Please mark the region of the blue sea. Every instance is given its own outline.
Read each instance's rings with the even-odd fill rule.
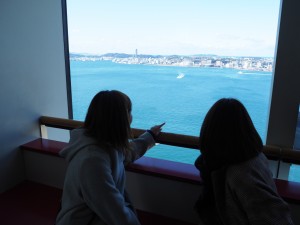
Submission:
[[[272,73],[268,72],[244,71],[222,68],[210,68],[163,66],[120,64],[114,63],[110,61],[71,61],[71,72],[73,107],[74,120],[84,120],[87,108],[93,96],[100,90],[110,90],[114,89],[119,90],[127,94],[131,99],[133,103],[133,120],[132,127],[137,128],[146,129],[156,124],[167,122],[162,131],[197,136],[198,136],[203,119],[205,115],[214,102],[223,97],[233,97],[242,101],[248,110],[259,133],[264,141],[266,136],[267,121]],[[193,163],[199,152],[194,150],[190,150],[162,145],[158,145],[146,154],[149,156],[187,163]]]
[[[73,117],[77,120],[84,120],[88,106],[93,96],[101,90],[119,90],[125,93],[131,98],[133,105],[133,120],[132,127],[136,128],[147,129],[154,125],[167,122],[162,131],[188,135],[198,136],[205,115],[214,102],[223,97],[231,97],[239,99],[246,107],[263,141],[265,142],[266,135],[272,73],[271,72],[241,71],[233,69],[221,68],[210,68],[163,66],[118,64],[110,61],[71,61],[71,77],[73,108]],[[146,156],[179,162],[193,164],[195,160],[199,155],[199,150],[188,149],[164,145],[159,144],[146,153]],[[300,167],[292,164],[290,171],[289,180],[300,181],[299,171]]]

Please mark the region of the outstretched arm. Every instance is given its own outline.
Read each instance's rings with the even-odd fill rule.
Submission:
[[[166,123],[161,123],[163,124],[153,126],[143,134],[138,137],[139,138],[134,139],[130,142],[131,146],[131,151],[127,158],[126,157],[125,163],[129,163],[134,161],[136,160],[145,154],[146,151],[155,145],[155,140],[159,135],[162,129],[162,126]]]

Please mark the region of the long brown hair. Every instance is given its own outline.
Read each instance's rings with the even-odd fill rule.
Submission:
[[[130,120],[132,105],[130,98],[125,94],[119,91],[115,90],[107,91],[101,91],[95,95],[91,102],[87,112],[86,117],[84,123],[84,127],[86,130],[86,134],[93,137],[98,141],[100,145],[104,145],[125,152],[129,147],[129,140],[131,137]]]

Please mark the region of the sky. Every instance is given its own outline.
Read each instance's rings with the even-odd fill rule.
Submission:
[[[215,54],[222,56],[250,56],[273,57],[276,41],[280,0],[153,0],[111,0],[107,1],[95,0],[67,0],[69,44],[70,52],[75,53],[103,54],[108,53],[121,53],[134,54],[137,48],[138,54],[171,55]]]

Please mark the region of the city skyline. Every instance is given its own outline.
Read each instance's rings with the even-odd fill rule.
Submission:
[[[79,61],[111,61],[115,63],[124,64],[134,64],[149,65],[168,66],[191,67],[205,67],[228,68],[243,70],[273,72],[273,58],[269,57],[233,57],[211,56],[181,56],[175,55],[171,56],[153,55],[122,54],[118,53],[110,53],[102,55],[92,55],[76,54],[70,53],[70,60]],[[240,71],[241,75],[243,73]]]
[[[220,0],[208,1],[189,0],[185,1],[145,1],[129,0],[125,2],[119,1],[102,2],[91,0],[87,3],[77,0],[68,1],[68,24],[70,52],[96,54],[102,54],[116,52],[132,54],[139,48],[139,54],[166,55],[181,55],[212,54],[224,56],[244,56],[273,57],[275,48],[280,0],[248,1],[231,0],[224,2]]]

